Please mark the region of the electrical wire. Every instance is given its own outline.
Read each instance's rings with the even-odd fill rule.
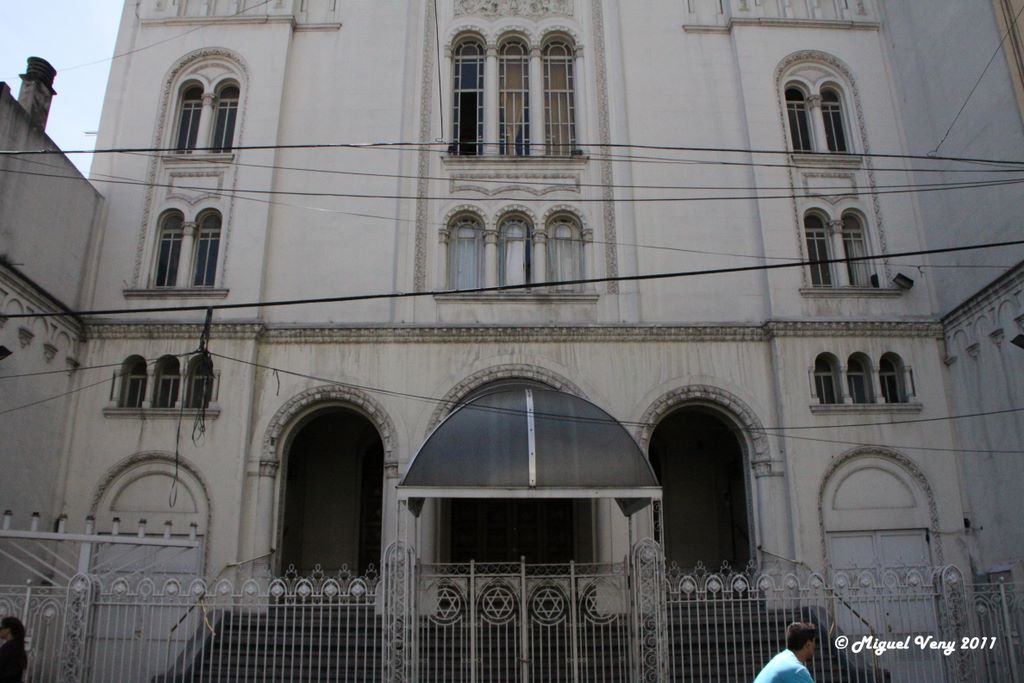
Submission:
[[[1024,245],[1024,239],[1018,240],[892,253],[881,255],[874,254],[864,256],[728,267],[697,270],[654,273],[636,275],[589,278],[452,290],[433,290],[383,293],[236,303],[163,306],[136,308],[101,309],[77,311],[20,313],[6,315],[10,319],[35,317],[44,318],[64,315],[87,316],[180,312],[212,309],[223,310],[276,307],[375,300],[426,297],[444,295],[460,295],[523,290],[532,290],[601,283],[643,281],[770,270],[837,263],[869,262],[884,258],[893,259],[907,257]]]

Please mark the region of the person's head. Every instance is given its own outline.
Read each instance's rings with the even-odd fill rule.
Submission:
[[[814,624],[803,622],[794,622],[787,627],[786,634],[786,647],[793,652],[801,662],[808,662],[813,656],[817,646],[817,637],[818,633],[817,628]]]

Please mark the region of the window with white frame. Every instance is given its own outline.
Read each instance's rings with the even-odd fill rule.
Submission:
[[[892,352],[883,354],[879,362],[879,377],[880,389],[883,400],[887,403],[906,403],[908,398],[904,380],[904,366],[900,357]]]
[[[866,239],[862,221],[857,215],[848,212],[842,216],[842,240],[846,258],[861,258],[867,255]],[[856,261],[847,261],[846,266],[850,285],[858,287],[869,287],[871,283],[871,272],[870,264],[865,259]]]
[[[481,155],[484,130],[484,92],[485,50],[483,45],[478,39],[465,39],[458,44],[453,52],[453,130],[456,153],[460,155]]]
[[[529,154],[530,137],[529,62],[529,49],[522,40],[512,39],[503,43],[499,50],[499,153],[508,156],[523,156]]]
[[[199,217],[196,235],[192,287],[213,287],[216,279],[216,272],[221,230],[221,215],[215,211],[208,211]]]
[[[499,284],[504,285],[519,285],[531,283],[532,240],[531,235],[531,226],[525,219],[519,216],[511,216],[502,221],[499,228]]]
[[[213,397],[215,377],[212,361],[209,356],[200,354],[194,357],[189,361],[186,377],[184,408],[199,409],[208,407]]]
[[[177,286],[177,280],[183,235],[183,217],[181,213],[176,211],[168,211],[159,219],[159,228],[156,266],[154,280],[154,287],[173,287]]]
[[[832,152],[843,153],[848,152],[847,136],[845,129],[841,96],[835,87],[822,88],[821,95],[821,114],[824,126],[827,149]]]
[[[154,408],[171,408],[175,407],[178,397],[180,382],[180,365],[178,359],[172,356],[165,356],[157,361],[154,371],[154,392],[152,404]]]
[[[121,378],[118,405],[124,408],[141,408],[145,399],[148,375],[146,361],[140,356],[135,355],[126,359],[121,367]]]
[[[792,147],[794,151],[803,152],[808,152],[813,150],[809,121],[806,96],[802,89],[795,87],[788,87],[785,91],[786,108]]]
[[[839,385],[838,376],[838,362],[835,357],[828,353],[818,354],[815,362],[813,375],[816,395],[820,404],[836,404],[840,402],[841,398],[838,392]]]
[[[804,226],[807,251],[807,258],[810,263],[811,284],[815,287],[829,287],[833,286],[831,263],[818,261],[826,261],[830,259],[829,236],[825,222],[821,216],[812,213],[807,215],[804,220]]]
[[[576,147],[575,87],[574,50],[570,44],[562,40],[556,40],[545,44],[542,53],[544,78],[545,140],[545,152],[549,155],[570,155]]]
[[[217,103],[212,140],[210,146],[213,151],[222,152],[232,151],[239,104],[239,87],[232,83],[227,83],[219,88],[217,92]]]
[[[548,280],[553,282],[579,280],[583,278],[583,244],[580,224],[575,217],[562,214],[554,217],[547,225],[547,260]],[[551,288],[564,291],[576,291],[580,286],[570,284]]]
[[[193,151],[197,146],[198,135],[203,105],[203,87],[197,84],[189,83],[182,90],[180,101],[176,141],[175,146],[178,151]]]
[[[864,404],[874,402],[871,380],[870,367],[870,361],[862,354],[858,353],[852,355],[848,358],[846,375],[848,392],[853,403]]]
[[[453,221],[449,229],[450,254],[449,259],[449,285],[451,289],[473,289],[483,286],[483,224],[474,216],[462,216]]]

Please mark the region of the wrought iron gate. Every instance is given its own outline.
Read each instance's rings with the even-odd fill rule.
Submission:
[[[419,575],[418,610],[420,627],[418,681],[510,682],[517,681],[630,681],[630,594],[624,564],[586,564],[530,565],[518,563],[424,565]]]

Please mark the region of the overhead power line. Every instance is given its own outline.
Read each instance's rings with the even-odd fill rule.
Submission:
[[[41,312],[8,314],[8,318],[22,318],[51,317],[64,315],[87,316],[157,313],[280,307],[289,306],[376,300],[527,290],[535,290],[556,287],[614,282],[644,281],[760,271],[838,263],[847,263],[999,248],[1024,245],[1024,239],[1018,240],[882,254],[873,254],[864,256],[814,260],[801,260],[792,262],[706,269],[596,278],[583,278],[568,280],[452,290],[432,290],[408,292],[398,292],[236,303],[165,306],[138,308],[97,309],[68,312]]]

